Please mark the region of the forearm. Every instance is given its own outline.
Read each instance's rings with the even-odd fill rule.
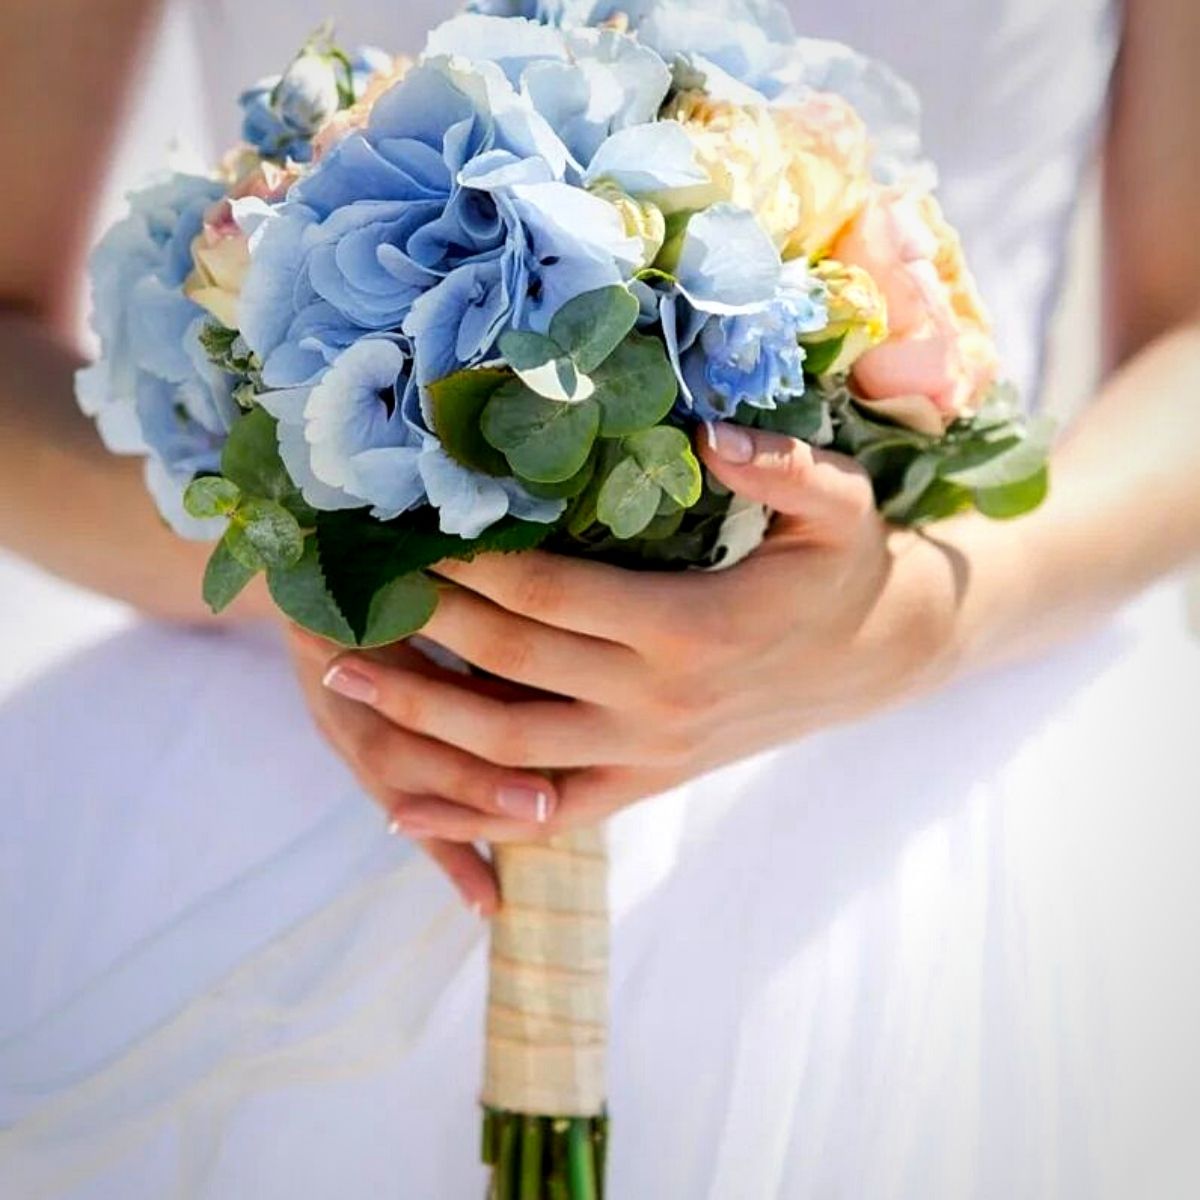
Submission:
[[[16,314],[0,316],[0,544],[61,578],[121,600],[162,619],[210,620],[200,596],[200,582],[209,547],[177,538],[162,522],[144,488],[140,459],[114,457],[104,449],[91,423],[76,408],[73,393],[73,374],[81,362],[77,354],[41,324]],[[264,615],[270,608],[262,590],[252,588],[238,605],[242,617]]]
[[[1009,658],[1053,643],[1110,610],[1160,576],[1182,568],[1200,555],[1200,323],[1184,324],[1148,346],[1112,377],[1092,406],[1065,438],[1053,462],[1051,497],[1040,511],[1012,524],[988,522],[974,515],[951,523],[933,534],[960,561],[960,656],[966,668]]]

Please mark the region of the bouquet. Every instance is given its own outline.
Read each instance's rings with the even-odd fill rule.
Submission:
[[[839,44],[799,39],[770,0],[537,0],[482,0],[435,30],[416,62],[372,50],[344,53],[323,29],[284,70],[243,94],[244,140],[211,176],[174,175],[139,193],[94,254],[94,323],[103,355],[79,376],[78,396],[113,451],[144,455],[147,482],[166,520],[182,535],[215,539],[202,591],[218,613],[260,572],[287,618],[345,647],[378,647],[418,633],[439,601],[429,570],[445,559],[534,548],[659,570],[729,566],[758,545],[771,517],[708,479],[692,448],[718,420],[774,430],[854,456],[869,472],[885,516],[915,525],[971,508],[1011,518],[1039,504],[1047,489],[1047,430],[1025,423],[999,371],[987,320],[919,149],[914,94],[886,70]],[[603,1185],[607,933],[605,840],[594,830],[494,851],[504,902],[493,928],[483,1150],[497,1197],[594,1197]]]

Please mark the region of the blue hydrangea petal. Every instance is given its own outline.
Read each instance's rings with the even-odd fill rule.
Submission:
[[[782,266],[778,251],[769,237],[749,211],[726,204],[719,204],[693,217],[689,222],[676,273],[680,289],[695,307],[710,313],[736,313],[769,302],[778,289]]]
[[[635,126],[616,132],[601,145],[588,168],[584,181],[590,185],[601,180],[611,180],[633,197],[649,197],[672,190],[704,185],[711,179],[696,158],[695,146],[681,125],[670,120],[652,124]]]
[[[522,74],[530,64],[547,60],[566,61],[568,54],[565,40],[557,30],[526,20],[467,13],[444,22],[431,32],[425,47],[426,57],[457,56],[473,62],[495,62],[514,87],[519,86]]]

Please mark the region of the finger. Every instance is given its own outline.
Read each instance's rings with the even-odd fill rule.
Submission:
[[[599,767],[565,773],[559,781],[559,805],[552,827],[553,832],[589,827],[597,824],[630,805],[668,792],[686,779],[688,773],[677,768]]]
[[[457,843],[436,839],[427,839],[418,843],[450,881],[466,906],[484,918],[493,916],[499,907],[499,888],[494,869],[491,864],[473,844]]]
[[[605,762],[612,747],[599,709],[577,701],[531,701],[508,703],[464,689],[456,683],[386,666],[356,654],[337,659],[324,678],[325,686],[373,710],[397,727],[458,748],[487,762],[506,767],[546,771]]]
[[[478,668],[541,691],[579,699],[603,702],[620,694],[621,684],[638,664],[637,656],[625,646],[548,626],[508,611],[469,591],[455,587],[443,591],[433,617],[423,634]]]
[[[548,836],[547,826],[531,823],[521,823],[486,814],[431,796],[404,795],[399,798],[393,812],[393,827],[396,832],[420,841],[447,841],[455,844],[533,842]]]
[[[698,438],[699,453],[714,476],[734,493],[757,502],[782,515],[780,530],[816,544],[839,544],[853,538],[864,519],[876,511],[869,475],[851,457],[816,449],[790,436],[723,423],[713,427],[711,441],[702,431]]]
[[[669,624],[677,605],[673,579],[658,576],[651,580],[643,573],[531,550],[520,554],[485,554],[470,562],[446,561],[434,568],[437,573],[486,598],[502,608],[545,625],[636,648],[648,635]]]

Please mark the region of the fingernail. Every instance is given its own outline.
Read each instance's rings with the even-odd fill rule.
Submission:
[[[744,428],[727,423],[718,423],[712,427],[712,441],[713,449],[720,458],[732,464],[743,465],[749,463],[754,458],[754,440]]]
[[[329,669],[323,679],[323,685],[330,690],[348,699],[367,704],[372,704],[378,699],[378,689],[373,680],[364,673],[339,662]]]
[[[544,790],[524,785],[512,784],[500,788],[495,798],[499,810],[517,820],[545,824],[549,818],[553,807],[551,796]]]
[[[391,817],[388,826],[388,832],[393,836],[403,836],[417,840],[423,840],[434,836],[434,828],[429,822],[421,817],[402,814]]]
[[[388,834],[394,837],[402,836],[403,830],[401,822],[398,817],[392,817],[388,823],[387,830]]]

